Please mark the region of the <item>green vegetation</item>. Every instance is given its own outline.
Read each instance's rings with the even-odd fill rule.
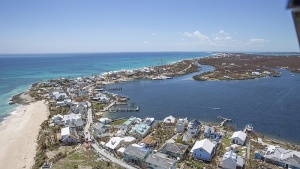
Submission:
[[[98,110],[102,110],[105,105],[106,104],[97,103],[95,104],[93,104],[93,109]]]
[[[126,119],[121,119],[123,120],[118,120],[111,123],[111,126],[121,125],[122,124],[128,120]]]

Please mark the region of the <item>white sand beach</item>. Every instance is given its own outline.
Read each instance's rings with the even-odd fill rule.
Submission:
[[[34,163],[34,159],[36,151],[36,141],[40,127],[40,125],[43,121],[47,119],[49,112],[48,108],[44,101],[37,101],[39,102],[34,102],[29,105],[21,106],[18,108],[16,113],[8,117],[5,121],[5,125],[0,127],[0,168],[11,169],[27,168],[31,168]]]

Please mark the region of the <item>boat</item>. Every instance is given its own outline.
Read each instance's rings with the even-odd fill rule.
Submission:
[[[253,131],[253,127],[252,124],[247,124],[246,126],[246,130],[250,132]]]
[[[273,77],[281,77],[281,74],[280,73],[278,74],[273,75]]]

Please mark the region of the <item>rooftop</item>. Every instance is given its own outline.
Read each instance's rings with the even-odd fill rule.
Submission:
[[[155,153],[157,154],[152,154],[147,157],[146,162],[149,163],[154,164],[162,168],[168,169],[172,167],[177,161],[166,157],[167,156],[161,153]]]

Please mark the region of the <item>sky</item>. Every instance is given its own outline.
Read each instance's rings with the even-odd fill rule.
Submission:
[[[150,52],[173,51],[219,51],[276,52],[298,52],[299,48],[296,34],[290,10],[286,9],[287,0],[253,0],[249,1],[237,0],[155,0],[148,1],[134,0],[41,0],[10,0],[8,1],[0,1],[0,54],[39,53],[74,53],[97,52]]]

